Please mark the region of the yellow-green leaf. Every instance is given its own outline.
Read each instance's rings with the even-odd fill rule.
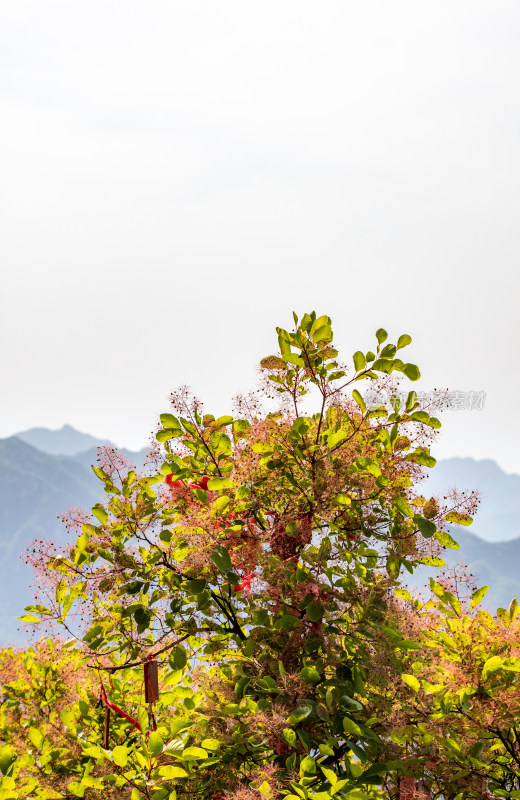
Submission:
[[[171,780],[177,778],[184,778],[188,776],[188,773],[183,768],[176,766],[171,766],[169,765],[167,766],[160,767],[158,771],[160,776],[168,780]]]
[[[489,590],[489,586],[483,586],[475,591],[471,597],[470,606],[470,610],[472,610],[481,603],[482,600]]]
[[[185,749],[182,754],[184,760],[196,760],[208,758],[208,752],[204,749],[196,746],[192,746]]]
[[[404,683],[408,685],[414,692],[418,692],[420,688],[420,683],[418,679],[414,675],[408,674],[403,674],[401,677]]]
[[[128,759],[128,748],[123,745],[119,745],[113,748],[112,753],[113,760],[116,765],[120,767],[126,766]]]
[[[362,732],[358,724],[353,721],[350,717],[343,717],[343,727],[345,732],[356,736],[360,736]]]

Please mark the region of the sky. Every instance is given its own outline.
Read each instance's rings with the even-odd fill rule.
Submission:
[[[336,343],[346,356],[373,346],[375,329],[385,327],[394,341],[404,331],[414,337],[407,358],[421,367],[420,389],[486,393],[483,410],[449,410],[442,415],[443,431],[435,447],[436,455],[493,458],[508,472],[520,472],[518,343],[520,160],[520,6],[516,0],[325,2],[265,0],[261,3],[160,0],[2,0],[0,15],[0,438],[34,426],[60,428],[64,423],[134,449],[145,445],[175,386],[189,384],[213,414],[228,413],[233,395],[254,385],[258,360],[275,349],[275,326],[290,327],[292,309],[301,314],[312,309],[332,317]]]

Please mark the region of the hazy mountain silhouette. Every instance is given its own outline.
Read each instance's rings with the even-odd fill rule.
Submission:
[[[90,464],[96,464],[97,446],[105,443],[66,425],[58,431],[35,428],[0,442],[0,601],[3,612],[0,622],[0,642],[24,641],[25,634],[16,632],[20,624],[16,619],[32,600],[33,573],[19,558],[33,539],[50,539],[63,545],[67,540],[67,534],[57,515],[73,507],[89,509],[102,498],[102,485],[92,472]],[[441,495],[454,486],[460,489],[479,489],[482,494],[482,504],[472,528],[457,528],[452,532],[460,544],[460,551],[446,551],[444,558],[451,563],[466,561],[479,586],[486,584],[492,587],[486,599],[487,607],[507,606],[514,595],[520,599],[520,517],[517,506],[520,489],[520,475],[507,475],[494,461],[465,458],[453,458],[440,461],[423,484],[422,490],[425,495]],[[139,470],[144,462],[145,450],[134,453],[122,450]]]
[[[40,450],[46,453],[58,455],[74,455],[95,448],[100,445],[113,445],[109,440],[101,440],[94,437],[89,434],[83,433],[66,424],[60,429],[54,430],[38,427],[14,434],[15,437]]]
[[[508,607],[511,601],[515,597],[520,601],[520,539],[498,542],[486,542],[464,529],[455,532],[455,537],[459,543],[460,550],[445,551],[443,557],[448,563],[465,562],[479,587],[486,585],[490,588],[483,605],[492,611],[499,607]]]
[[[492,459],[476,460],[470,458],[452,458],[440,460],[434,470],[428,470],[429,476],[424,482],[422,491],[431,495],[442,495],[450,488],[455,487],[461,490],[479,490],[482,496],[478,512],[470,529],[471,533],[489,542],[502,542],[520,538],[520,516],[518,500],[520,496],[520,475],[505,473]]]
[[[16,632],[20,623],[15,619],[22,614],[24,606],[33,602],[31,585],[35,577],[33,571],[24,564],[20,556],[34,539],[45,539],[64,544],[69,537],[57,515],[75,507],[89,509],[102,498],[103,487],[92,471],[91,464],[96,464],[97,450],[95,446],[73,455],[56,455],[52,451],[63,445],[64,439],[61,431],[47,431],[50,436],[39,438],[52,452],[44,452],[15,436],[0,441],[0,602],[3,612],[0,622],[0,643],[25,638]],[[79,436],[68,435],[68,445],[88,439],[88,443],[103,444],[103,442],[64,426]],[[140,469],[144,462],[145,450],[135,453],[122,450],[130,461]]]

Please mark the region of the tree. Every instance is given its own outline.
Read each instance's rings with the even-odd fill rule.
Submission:
[[[93,469],[104,485],[107,500],[95,506],[70,552],[41,551],[47,576],[54,577],[54,591],[47,603],[28,607],[25,621],[53,620],[72,637],[61,649],[81,656],[78,667],[91,676],[70,727],[63,720],[72,749],[81,747],[81,756],[62,760],[70,771],[69,794],[97,798],[100,784],[114,789],[119,797],[264,799],[396,797],[410,761],[405,743],[390,743],[386,725],[374,712],[380,693],[381,675],[399,672],[409,650],[421,648],[400,623],[399,575],[422,564],[442,565],[442,546],[456,547],[445,524],[467,521],[467,503],[460,499],[449,509],[416,493],[415,486],[427,468],[435,464],[428,447],[439,421],[418,404],[415,391],[400,400],[396,375],[417,381],[419,368],[397,357],[412,340],[406,333],[391,345],[383,328],[377,331],[374,352],[354,352],[353,369],[344,366],[334,345],[330,319],[313,313],[295,319],[294,331],[277,328],[279,352],[261,360],[261,391],[238,399],[238,417],[204,414],[200,403],[184,389],[172,396],[172,411],[161,415],[150,476],[124,470],[112,457]],[[368,407],[358,387],[367,384],[387,393],[385,404]],[[16,761],[7,769],[22,775],[32,768]],[[156,696],[155,665],[159,665],[161,692]]]
[[[394,706],[398,710],[390,721],[392,738],[405,743],[415,759],[415,776],[423,797],[443,797],[447,800],[467,798],[520,797],[520,743],[518,721],[520,713],[520,693],[518,682],[520,667],[520,631],[518,623],[519,605],[514,599],[508,609],[499,609],[494,617],[480,606],[488,587],[481,587],[465,602],[453,591],[431,578],[432,598],[424,604],[410,598],[402,609],[410,624],[420,627],[423,633],[417,640],[421,649],[409,658],[408,671],[392,682]]]

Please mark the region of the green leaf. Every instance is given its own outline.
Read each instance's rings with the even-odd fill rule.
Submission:
[[[375,477],[379,477],[381,475],[381,471],[377,462],[370,458],[362,456],[356,459],[355,466],[360,470],[365,471],[371,474]]]
[[[353,359],[354,365],[356,372],[362,371],[366,365],[366,358],[364,354],[360,351],[356,351],[353,355]]]
[[[272,800],[273,794],[269,781],[264,780],[257,788],[257,792],[266,800]]]
[[[300,774],[303,775],[305,774],[312,775],[316,773],[316,763],[312,757],[307,756],[302,759],[300,763]]]
[[[186,770],[181,767],[169,765],[160,767],[158,771],[159,775],[167,780],[172,780],[178,778],[185,778],[189,776]]]
[[[426,425],[435,429],[439,429],[441,425],[440,421],[436,418],[431,416],[426,412],[421,410],[417,410],[410,415],[410,420]]]
[[[383,406],[378,406],[370,409],[368,413],[368,418],[387,417],[388,415],[388,410]]]
[[[437,529],[435,524],[430,520],[420,516],[414,516],[414,521],[417,527],[424,538],[431,538],[435,534]]]
[[[450,534],[446,533],[447,532],[437,530],[434,535],[438,542],[443,546],[450,549],[459,549],[459,544],[452,538]]]
[[[208,752],[204,749],[196,746],[192,746],[187,748],[183,751],[182,756],[184,760],[199,760],[208,758]]]
[[[485,680],[491,675],[500,669],[502,669],[504,665],[504,659],[498,656],[495,656],[488,658],[484,664],[482,671],[482,679]]]
[[[192,579],[187,581],[187,586],[189,594],[193,595],[201,593],[205,588],[207,584],[206,580],[202,579]]]
[[[430,587],[435,595],[440,599],[444,600],[446,592],[443,586],[436,581],[432,578],[430,578]]]
[[[313,711],[313,707],[311,703],[303,701],[295,710],[291,712],[290,719],[296,722],[300,722],[308,717]]]
[[[390,551],[387,557],[386,562],[386,568],[389,575],[394,580],[398,578],[401,566],[401,561],[394,551]]]
[[[86,523],[82,525],[81,530],[88,536],[92,536],[90,535],[96,536],[100,534],[100,529],[94,526],[89,523]],[[88,538],[86,541],[88,542]]]
[[[336,774],[330,769],[320,764],[320,768],[323,774],[329,783],[333,786],[337,783],[338,778]]]
[[[305,363],[303,359],[299,356],[291,352],[283,354],[283,360],[288,363],[301,368],[305,368]]]
[[[319,622],[322,618],[324,614],[324,609],[322,605],[318,601],[314,600],[306,606],[305,612],[308,617],[312,622]]]
[[[409,414],[411,412],[417,402],[417,393],[412,390],[408,393],[406,403],[406,410]]]
[[[7,744],[0,747],[0,769],[3,775],[7,775],[6,774],[13,763],[16,759],[16,753],[13,747]]]
[[[436,459],[428,453],[423,450],[418,450],[411,453],[406,456],[406,460],[429,468],[433,468],[436,464]]]
[[[407,334],[402,334],[399,338],[397,344],[397,349],[400,349],[411,344],[412,341],[412,337]]]
[[[294,730],[292,729],[285,728],[283,731],[284,738],[289,745],[295,748],[298,746],[298,742],[296,734]]]
[[[401,677],[404,683],[408,685],[414,692],[418,692],[420,688],[420,683],[418,679],[414,675],[408,674],[402,674]]]
[[[58,605],[61,605],[68,591],[68,585],[65,579],[60,579],[56,586],[55,594]]]
[[[40,619],[34,615],[28,614],[16,618],[20,620],[20,621],[25,622],[32,623],[36,623],[40,622]]]
[[[175,416],[170,413],[160,413],[160,419],[161,425],[165,428],[176,429],[181,430],[181,426],[179,420]]]
[[[228,415],[223,415],[215,420],[215,426],[226,426],[232,424],[234,420],[232,416]]]
[[[331,327],[329,323],[318,328],[312,336],[313,341],[316,343],[324,342],[328,342],[332,341],[333,335]]]
[[[430,418],[429,414],[422,410],[418,410],[410,415],[410,420],[418,422],[424,424],[428,425]]]
[[[44,739],[44,735],[38,728],[30,727],[28,734],[30,742],[39,750]]]
[[[217,739],[204,739],[201,744],[202,747],[207,750],[215,751],[215,752],[219,750],[221,746],[221,742]]]
[[[473,594],[471,598],[470,605],[470,610],[472,610],[481,603],[484,597],[487,593],[489,589],[488,585],[477,589]]]
[[[289,614],[284,614],[277,619],[275,623],[275,628],[278,630],[284,630],[288,632],[292,632],[298,626],[299,622],[297,617],[293,615]]]
[[[403,496],[398,495],[393,498],[393,505],[399,512],[405,516],[412,518],[414,515],[413,511],[411,507]]]
[[[98,503],[92,507],[92,513],[98,520],[102,525],[106,525],[108,521],[108,513],[102,505]]]
[[[458,616],[461,614],[461,606],[459,601],[452,593],[447,590],[440,584],[432,578],[430,578],[430,586],[435,595],[441,599],[445,604],[448,603]]]
[[[367,413],[366,412],[366,405],[362,396],[358,390],[353,390],[352,395],[353,398],[357,404],[360,408],[363,414]]]
[[[415,381],[420,378],[420,373],[419,369],[415,364],[407,363],[403,365],[402,371],[410,380]]]
[[[217,545],[211,556],[211,559],[219,571],[225,574],[231,571],[232,567],[231,559],[229,553],[226,548],[220,545]]]
[[[305,682],[310,684],[317,683],[320,681],[322,677],[318,670],[313,666],[305,666],[300,673]]]
[[[345,431],[339,431],[329,435],[327,440],[327,444],[330,449],[334,448],[341,442],[346,438],[347,434]]]
[[[110,483],[112,481],[111,480],[107,473],[102,469],[93,465],[91,465],[91,467],[95,475],[101,480],[106,483]]]
[[[116,765],[120,767],[125,767],[128,761],[128,748],[123,745],[119,745],[113,748],[112,753],[113,760]]]
[[[394,364],[392,360],[385,358],[378,358],[372,365],[372,370],[380,371],[386,374],[391,374],[394,369]]]
[[[388,337],[387,331],[382,328],[379,328],[376,332],[376,337],[379,344],[382,344]]]
[[[85,793],[86,787],[83,783],[73,781],[67,784],[67,791],[71,793],[76,797],[83,798]],[[7,800],[7,796],[2,796],[0,789],[0,800]],[[12,795],[13,797],[17,797],[19,795]],[[56,797],[59,795],[53,795]]]
[[[231,503],[231,498],[227,495],[220,495],[213,503],[211,507],[211,515],[216,516],[221,515]]]
[[[277,328],[279,346],[281,354],[284,355],[290,352],[290,340],[289,335],[287,331],[281,328]]]
[[[152,616],[149,610],[140,605],[135,611],[133,615],[135,620],[139,626],[147,626],[150,622]]]
[[[361,729],[357,723],[349,717],[343,717],[343,728],[346,733],[352,735],[359,736],[363,735]]]
[[[138,722],[140,726],[142,733],[144,734],[148,731],[149,725],[149,718],[147,713],[144,707],[140,706],[138,709],[137,716]]]
[[[208,485],[208,489],[211,491],[220,491],[233,488],[234,484],[232,480],[228,478],[224,477],[214,477],[209,480]]]
[[[417,563],[422,564],[427,566],[440,567],[445,566],[446,562],[442,559],[438,557],[432,556],[424,556],[417,559]]]
[[[174,649],[170,656],[169,660],[170,664],[174,670],[182,670],[186,666],[187,660],[187,655],[185,649],[178,644]]]
[[[148,748],[153,758],[155,758],[162,752],[164,745],[163,739],[158,731],[152,731],[149,736],[148,741]]]
[[[236,438],[240,438],[246,435],[250,427],[250,423],[246,420],[242,420],[238,419],[233,422],[233,433]]]
[[[472,524],[472,518],[467,514],[455,511],[451,511],[443,517],[445,521],[465,526],[468,526]]]
[[[390,358],[390,359],[394,358],[396,351],[396,346],[390,343],[386,345],[385,346],[381,352],[381,358]]]
[[[164,428],[156,431],[156,438],[158,442],[162,443],[171,439],[176,438],[183,434],[181,428]]]
[[[348,695],[342,694],[340,698],[340,702],[342,707],[344,707],[347,711],[352,712],[361,711],[363,708],[362,704]]]

